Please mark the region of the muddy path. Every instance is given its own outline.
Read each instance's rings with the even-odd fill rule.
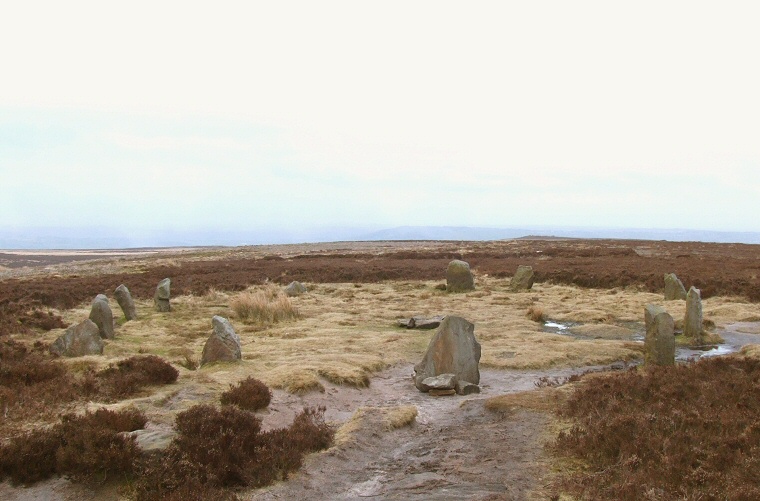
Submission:
[[[507,415],[486,410],[484,401],[493,396],[535,389],[539,379],[545,376],[563,378],[590,368],[537,371],[481,370],[481,393],[465,396],[433,397],[416,390],[411,381],[412,365],[397,365],[382,372],[373,378],[369,388],[353,389],[326,384],[325,394],[311,394],[301,397],[276,392],[268,411],[262,415],[265,427],[278,426],[292,418],[291,414],[302,405],[327,405],[326,418],[331,421],[347,421],[358,407],[392,408],[403,405],[415,405],[418,411],[416,422],[410,426],[394,430],[386,430],[380,412],[368,413],[351,440],[328,451],[310,456],[302,469],[286,482],[245,494],[242,499],[262,500],[311,498],[316,499],[385,499],[389,500],[424,499],[458,500],[463,499],[535,499],[542,492],[547,459],[544,449],[550,417],[540,412],[523,410]]]

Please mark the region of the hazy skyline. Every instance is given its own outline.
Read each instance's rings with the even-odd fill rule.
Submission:
[[[760,231],[760,71],[756,65],[760,34],[756,27],[757,9],[750,1],[699,6],[688,2],[640,2],[623,6],[610,2],[344,2],[208,3],[200,7],[181,2],[134,2],[122,4],[33,2],[0,7],[0,53],[4,75],[0,82],[0,228],[93,226],[134,231],[213,229],[237,231],[258,228],[297,232],[316,227],[475,226],[498,227],[568,226]]]

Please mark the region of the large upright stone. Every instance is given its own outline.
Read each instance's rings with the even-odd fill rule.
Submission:
[[[161,312],[168,312],[171,310],[170,303],[170,288],[171,282],[170,278],[165,278],[159,282],[156,291],[154,295],[154,303],[157,310]]]
[[[703,343],[702,324],[703,316],[700,290],[692,286],[686,296],[686,309],[684,318],[683,331],[684,336],[692,339],[691,345],[700,345]]]
[[[109,304],[108,299],[105,295],[99,293],[93,301],[89,318],[91,320],[97,325],[101,337],[105,339],[112,339],[115,337],[114,330],[114,325],[113,314]]]
[[[124,314],[127,321],[136,320],[137,316],[135,305],[128,288],[123,283],[115,289],[114,294],[117,301]]]
[[[67,329],[64,334],[59,337],[50,345],[49,350],[52,353],[60,356],[75,357],[89,355],[99,355],[103,353],[103,343],[98,326],[91,319],[87,319],[82,322]]]
[[[448,265],[446,273],[446,279],[447,281],[446,290],[450,292],[461,292],[474,290],[474,279],[468,263],[460,260],[453,260]]]
[[[415,372],[414,379],[415,386],[421,391],[427,391],[422,383],[425,379],[443,374],[454,374],[458,379],[476,384],[480,382],[479,363],[481,355],[481,347],[474,335],[474,325],[463,318],[455,316],[446,316],[432,338],[421,362],[414,367]]]
[[[284,293],[289,297],[294,297],[298,296],[307,292],[306,287],[298,281],[294,281],[289,284],[285,288]]]
[[[665,289],[664,287],[664,300],[685,300],[687,296],[687,293],[680,279],[673,273],[664,274]]]
[[[240,339],[227,319],[220,316],[213,316],[212,321],[213,331],[204,346],[200,364],[202,365],[213,362],[222,361],[229,362],[241,360],[241,354]]]
[[[534,273],[531,266],[519,265],[510,283],[510,289],[514,291],[526,290],[530,290],[534,282]]]
[[[645,348],[645,364],[650,365],[674,365],[675,361],[675,347],[674,324],[672,316],[659,306],[648,304],[645,307],[645,323],[646,327]]]

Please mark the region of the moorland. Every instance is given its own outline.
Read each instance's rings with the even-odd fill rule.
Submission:
[[[0,498],[7,499],[201,499],[205,497],[251,499],[357,499],[754,499],[760,494],[760,429],[756,419],[760,397],[760,245],[688,242],[529,238],[486,242],[363,242],[222,248],[149,249],[88,252],[0,252],[0,398],[4,410],[0,418]],[[433,332],[399,328],[397,320],[417,315],[459,315],[473,322],[482,349],[480,394],[434,398],[415,389],[410,376]],[[725,341],[719,349],[686,350],[673,368],[642,368],[644,305],[661,304],[677,321],[684,317],[684,300],[663,301],[663,274],[672,272],[702,293],[705,328]],[[116,319],[115,339],[105,341],[104,355],[55,358],[46,349],[69,326],[87,318],[95,295],[107,295]],[[215,314],[229,319],[241,339],[242,361],[197,366]],[[451,259],[467,260],[476,277],[474,292],[446,293],[444,273]],[[254,411],[222,404],[233,390],[240,390],[252,377],[272,395]],[[127,285],[137,303],[138,320],[125,321],[112,293],[119,284]],[[534,267],[536,282],[530,291],[512,292],[509,279],[520,264]],[[158,281],[171,277],[171,313],[156,312],[152,299]],[[242,306],[247,300],[289,310],[289,315],[249,315]],[[294,279],[306,285],[308,293],[289,299],[280,290]],[[204,435],[226,435],[226,444],[200,441]],[[110,433],[74,433],[90,426]],[[217,456],[197,452],[219,448]]]

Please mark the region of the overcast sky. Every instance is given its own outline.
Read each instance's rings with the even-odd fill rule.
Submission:
[[[702,2],[465,2],[224,2],[216,0],[198,8],[195,2],[5,2],[0,12],[0,227],[89,225],[137,228],[219,228],[436,225],[503,226],[553,225],[760,231],[760,35],[758,11],[751,3]]]

